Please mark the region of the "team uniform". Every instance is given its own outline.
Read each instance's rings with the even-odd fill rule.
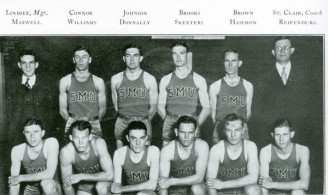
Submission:
[[[99,107],[98,92],[93,79],[93,75],[91,73],[87,80],[83,82],[78,81],[74,73],[71,73],[71,84],[67,92],[68,96],[67,100],[68,102],[68,109],[69,117],[66,124],[65,131],[66,135],[71,124],[77,120],[83,120],[88,121],[92,124],[92,129],[91,133],[97,136],[102,137],[102,133],[100,125],[99,116]]]
[[[269,164],[269,175],[271,178],[273,182],[286,182],[295,181],[299,180],[299,162],[297,162],[296,155],[296,145],[294,142],[293,144],[291,153],[287,159],[282,159],[278,156],[276,151],[275,146],[271,145],[271,160]],[[271,192],[269,193],[282,194],[290,194],[292,190],[278,190],[274,189],[269,191]]]
[[[195,166],[197,159],[195,148],[195,144],[194,142],[190,154],[188,158],[184,160],[181,159],[178,152],[178,143],[179,142],[175,141],[175,146],[174,157],[170,164],[170,177],[177,178],[181,178],[190,176],[196,174]],[[171,193],[178,192],[184,194],[188,194],[189,191],[190,193],[190,186],[174,186],[169,188],[168,192]]]
[[[47,168],[47,160],[44,155],[43,151],[44,147],[44,143],[40,152],[40,153],[37,158],[33,160],[29,157],[28,152],[28,146],[26,143],[22,164],[24,168],[25,173],[28,174],[32,174],[43,171],[44,170]],[[40,184],[40,181],[36,182],[27,182],[27,184],[24,190],[24,195],[41,195],[42,193],[42,188]],[[57,171],[55,174],[55,178],[57,175]]]
[[[237,159],[233,160],[229,157],[227,147],[227,143],[225,139],[224,142],[224,157],[223,162],[219,164],[219,168],[217,178],[221,180],[222,181],[228,181],[237,179],[243,177],[247,175],[247,162],[245,158],[244,148],[245,148],[244,144],[244,140],[242,140],[242,150],[240,155]],[[217,190],[218,194],[242,194],[243,192],[243,188],[234,188],[232,189],[227,189]]]
[[[133,81],[129,80],[127,76],[125,71],[123,71],[123,79],[120,85],[117,89],[118,112],[118,116],[115,125],[115,136],[117,140],[122,140],[124,130],[127,128],[128,124],[132,121],[141,121],[147,126],[147,131],[148,139],[151,139],[152,133],[151,125],[148,119],[148,115],[150,106],[150,102],[149,91],[146,86],[144,82],[144,70],[137,79]]]
[[[85,173],[90,174],[97,173],[102,171],[100,164],[99,159],[95,154],[92,145],[90,145],[90,149],[89,158],[85,160],[81,158],[79,154],[75,150],[75,162],[73,163],[74,173],[75,174]],[[95,186],[97,182],[91,181],[82,181],[78,183],[78,191],[82,191],[86,192],[90,194],[97,194]]]
[[[167,93],[166,106],[166,116],[164,121],[163,128],[162,139],[165,141],[172,141],[175,137],[174,130],[174,126],[178,119],[182,115],[193,115],[196,119],[196,112],[199,96],[198,92],[199,90],[196,85],[194,81],[193,76],[194,72],[192,70],[185,78],[181,79],[176,76],[175,72],[172,73],[171,79],[166,89]]]
[[[149,175],[150,167],[147,163],[148,153],[148,148],[146,147],[144,151],[144,153],[140,161],[136,163],[131,160],[130,153],[131,151],[129,147],[126,147],[126,153],[124,163],[122,167],[122,184],[123,186],[130,185],[134,185],[138,184],[143,183],[149,180]],[[133,193],[123,193],[126,194],[136,194],[137,192]]]
[[[216,133],[218,133],[220,139],[222,139],[222,131],[224,123],[224,118],[229,114],[230,114],[234,113],[239,115],[245,119],[247,118],[246,100],[247,92],[244,85],[244,79],[240,77],[240,79],[239,83],[235,86],[230,86],[226,83],[225,79],[221,79],[221,85],[220,90],[217,96],[216,112],[215,125],[213,136],[214,138],[218,138],[217,137]],[[242,136],[243,139],[249,139],[248,130],[248,128],[245,128],[245,131]]]

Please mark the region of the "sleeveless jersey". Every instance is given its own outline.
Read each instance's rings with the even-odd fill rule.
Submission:
[[[99,158],[95,155],[94,150],[90,142],[90,149],[89,158],[85,160],[81,158],[79,154],[75,150],[75,162],[73,165],[75,174],[76,173],[97,173],[102,171],[99,160]]]
[[[244,149],[244,140],[242,140],[242,150],[240,155],[237,159],[233,160],[229,157],[227,148],[227,144],[225,140],[224,143],[224,150],[225,152],[223,162],[219,164],[219,169],[218,173],[217,178],[223,181],[228,181],[237,179],[242,177],[246,175],[247,173],[247,163],[245,158]]]
[[[171,161],[170,176],[176,178],[181,178],[193,175],[196,173],[195,168],[196,161],[197,159],[195,149],[195,143],[193,143],[193,144],[190,155],[187,159],[183,160],[180,157],[178,151],[178,143],[179,142],[175,141],[175,148],[174,155],[174,159]]]
[[[67,97],[68,103],[69,113],[72,114],[79,116],[77,117],[82,117],[93,118],[98,116],[99,112],[99,107],[98,92],[95,86],[93,79],[93,75],[91,73],[89,76],[87,80],[83,82],[79,82],[76,78],[74,73],[72,73],[71,78],[71,84],[68,90],[68,99]]]
[[[123,79],[118,89],[117,88],[118,100],[118,113],[124,116],[134,116],[147,117],[150,105],[149,107],[149,91],[146,87],[144,81],[144,70],[137,79],[133,81],[129,80],[126,74],[126,71],[123,71]]]
[[[179,79],[173,71],[172,76],[170,81],[166,89],[167,93],[166,108],[167,112],[175,115],[192,114],[196,113],[196,110],[198,102],[199,95],[198,94],[198,89],[194,82],[193,75],[193,71],[191,71],[187,76],[187,77],[183,79]]]
[[[272,179],[272,181],[277,182],[284,182],[295,181],[299,179],[299,173],[298,175],[299,170],[299,166],[300,166],[296,159],[296,145],[294,142],[293,144],[291,153],[288,158],[284,160],[279,157],[275,149],[275,146],[271,145],[271,161],[269,164],[269,175]]]
[[[127,147],[124,164],[123,163],[122,170],[122,184],[125,185],[132,185],[139,184],[145,182],[149,180],[149,176],[150,166],[148,166],[147,161],[148,152],[148,148],[145,148],[145,150],[143,156],[139,162],[135,163],[131,160],[130,153],[130,149],[131,148]]]
[[[224,79],[222,77],[221,81],[221,85],[220,90],[217,96],[216,115],[216,120],[218,121],[222,121],[226,115],[233,113],[237,114],[241,116],[245,119],[246,119],[246,97],[247,93],[243,83],[245,82],[243,80],[240,76],[240,80],[237,85],[232,87],[228,85]]]

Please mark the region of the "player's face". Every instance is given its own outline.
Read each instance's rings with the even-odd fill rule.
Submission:
[[[191,145],[194,142],[195,138],[195,128],[193,123],[182,123],[179,125],[179,129],[176,130],[176,135],[177,133],[178,139],[179,141],[182,146],[187,147]]]
[[[186,48],[182,46],[176,46],[172,48],[172,54],[174,63],[176,67],[178,67],[185,66],[187,63],[187,57],[188,53]]]
[[[128,140],[130,145],[131,150],[135,153],[139,153],[143,151],[144,151],[147,139],[146,130],[134,129],[136,130],[130,130],[129,135],[127,137]]]
[[[143,58],[140,54],[139,49],[135,48],[130,48],[126,50],[125,55],[123,58],[123,59],[126,64],[128,69],[133,70],[140,68],[140,63],[143,59]]]
[[[43,135],[44,135],[45,131],[41,129],[42,128],[38,125],[31,125],[29,126],[25,126],[23,132],[26,138],[28,145],[32,147],[36,147],[37,146],[41,143]]]
[[[82,131],[78,130],[75,128],[74,128],[71,135],[70,136],[71,142],[72,140],[75,147],[78,152],[85,152],[89,145],[90,137],[89,131],[90,130],[86,129]]]
[[[291,129],[288,127],[277,127],[276,129],[275,127],[274,134],[271,135],[274,137],[274,138],[276,146],[281,149],[287,148],[291,143],[291,140],[294,135],[294,132],[289,130]]]
[[[241,65],[241,61],[239,61],[238,54],[231,52],[226,52],[225,55],[224,63],[226,74],[230,75],[234,74],[238,74],[238,70]]]
[[[243,128],[242,121],[238,120],[234,121],[229,121],[225,126],[225,127],[224,131],[227,138],[228,143],[232,145],[235,145],[240,143],[242,138]]]
[[[19,68],[21,68],[23,72],[24,75],[28,77],[33,77],[31,76],[35,75],[35,71],[38,66],[38,64],[39,63],[35,62],[35,57],[31,55],[25,55],[20,58],[20,62],[18,64]]]
[[[275,43],[275,47],[273,51],[272,52],[274,56],[275,54],[276,61],[279,63],[288,63],[293,52],[294,52],[294,48],[292,47],[291,46],[291,42],[287,39],[282,39],[284,40],[280,40]]]
[[[89,63],[91,63],[91,58],[88,52],[87,52],[83,50],[78,50],[80,51],[76,51],[73,58],[73,62],[75,63],[76,67],[76,69],[80,71],[84,71],[88,69],[89,67]]]

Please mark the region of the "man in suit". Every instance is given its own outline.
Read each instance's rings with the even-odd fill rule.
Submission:
[[[309,85],[307,75],[307,70],[299,64],[294,64],[291,60],[292,55],[295,53],[296,49],[293,45],[291,39],[287,37],[277,37],[274,42],[274,48],[272,49],[272,53],[275,58],[275,64],[261,76],[255,87],[254,102],[258,102],[254,106],[254,118],[258,118],[260,125],[255,129],[260,129],[257,134],[259,139],[257,144],[261,147],[270,140],[270,121],[274,120],[281,117],[290,119],[295,125],[295,127],[301,131],[306,128],[305,119],[309,114],[309,108],[307,103],[309,99],[310,92],[308,87]]]
[[[18,66],[22,73],[19,77],[12,78],[10,82],[10,86],[7,92],[7,114],[8,140],[12,145],[16,145],[25,141],[20,131],[22,128],[23,123],[26,119],[34,116],[38,118],[42,121],[44,121],[44,129],[48,131],[53,131],[55,113],[55,100],[53,92],[54,88],[50,87],[51,83],[43,76],[36,74],[36,71],[39,66],[35,53],[30,49],[23,49],[19,55],[19,59]]]

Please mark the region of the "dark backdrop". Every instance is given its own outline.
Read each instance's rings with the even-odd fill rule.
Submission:
[[[170,45],[178,40],[168,39],[153,39],[149,36],[80,36],[68,37],[56,36],[36,37],[32,36],[22,37],[0,37],[0,47],[2,52],[6,54],[5,61],[5,82],[5,88],[10,87],[10,80],[21,73],[17,66],[19,50],[26,47],[32,48],[36,53],[39,63],[38,73],[46,75],[58,86],[60,78],[74,71],[74,64],[72,63],[73,49],[80,44],[88,46],[91,50],[93,59],[90,68],[91,72],[103,78],[107,86],[107,112],[102,124],[103,130],[112,155],[115,145],[113,133],[114,128],[115,116],[110,94],[110,77],[123,70],[125,66],[122,59],[122,48],[132,42],[140,44],[143,48],[144,59],[140,66],[145,70],[154,75],[159,83],[162,76],[174,70],[171,54]],[[323,142],[324,138],[323,129],[323,91],[323,36],[291,36],[293,44],[296,49],[292,57],[292,64],[296,64],[306,70],[308,85],[311,90],[306,97],[310,103],[305,109],[307,118],[307,127],[297,132],[298,136],[295,141],[310,147],[311,181],[308,193],[323,193],[323,163],[324,159]],[[271,52],[275,36],[227,36],[221,40],[203,40],[185,39],[193,55],[193,69],[206,79],[208,86],[217,80],[224,76],[223,51],[229,47],[238,50],[243,64],[238,73],[253,84],[255,93],[259,82],[265,82],[265,80],[259,80],[262,74],[269,70],[270,66],[274,66],[275,59]],[[256,121],[255,117],[261,113],[256,113],[258,104],[253,103],[253,116],[249,123],[251,139],[257,144],[259,149],[264,146],[263,139],[263,129]],[[0,157],[2,176],[0,186],[4,194],[7,188],[7,178],[10,167],[10,161]],[[154,145],[161,146],[161,135],[162,121],[157,114],[153,121]],[[202,128],[202,138],[208,141],[211,140],[213,126],[209,116]],[[10,153],[10,148],[6,148],[7,139],[2,136],[1,152],[3,157],[5,153]],[[59,115],[58,129],[49,131],[60,139],[59,129],[65,126]],[[58,95],[58,87],[54,87],[54,93]],[[277,119],[272,118],[265,122],[272,122]],[[252,99],[256,102],[256,96]],[[1,128],[2,132],[7,130]],[[59,109],[53,111],[59,112]]]

